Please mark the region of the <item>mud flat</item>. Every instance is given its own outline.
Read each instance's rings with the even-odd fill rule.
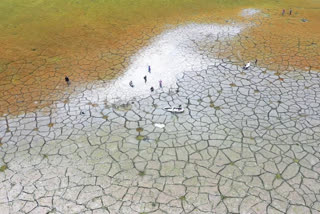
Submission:
[[[5,213],[187,213],[320,213],[319,184],[320,163],[319,159],[320,125],[320,73],[313,70],[307,71],[281,72],[254,65],[244,71],[239,62],[227,58],[221,59],[217,56],[247,25],[200,24],[183,25],[164,32],[131,58],[131,64],[123,76],[109,82],[99,81],[88,84],[84,87],[77,87],[75,92],[65,91],[64,100],[36,111],[16,116],[8,115],[0,117],[0,182],[0,210]],[[173,114],[162,110],[167,106],[181,105],[186,109],[183,114]],[[153,93],[149,92],[149,86],[157,86],[159,78],[163,80],[163,90],[156,87]],[[131,79],[136,86],[131,89],[128,84]],[[147,85],[143,81],[143,75],[148,75]],[[151,74],[146,68],[151,64]]]

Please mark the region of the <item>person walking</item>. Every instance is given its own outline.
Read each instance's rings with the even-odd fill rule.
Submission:
[[[258,60],[256,58],[255,63],[256,66],[258,61]]]
[[[147,81],[147,76],[142,77],[144,78],[145,84]]]
[[[66,77],[65,75],[65,80],[68,86],[69,84],[70,86],[70,80],[67,75]]]
[[[282,16],[286,15],[285,14],[285,9],[283,9],[282,12]]]
[[[162,80],[159,80],[159,85],[161,89],[162,87]]]

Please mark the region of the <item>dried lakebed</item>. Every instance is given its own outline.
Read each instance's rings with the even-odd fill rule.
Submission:
[[[0,209],[6,213],[216,213],[320,213],[319,153],[320,127],[320,74],[316,71],[279,73],[254,65],[244,72],[234,61],[213,59],[214,54],[228,44],[228,40],[240,32],[241,28],[226,25],[220,34],[206,29],[216,25],[190,25],[167,32],[135,57],[132,66],[124,76],[114,81],[112,87],[106,89],[105,83],[90,84],[69,95],[65,101],[26,115],[14,116],[4,116],[0,118],[1,155],[1,166]],[[185,109],[184,114],[172,114],[162,109],[168,106],[175,106],[181,104]],[[160,62],[148,75],[146,65],[164,60],[170,66],[167,74]],[[164,82],[164,89],[156,89],[154,93],[149,92],[148,87],[156,84],[160,77]],[[127,81],[135,78],[140,82],[131,92]],[[144,74],[154,78],[145,86],[143,79]],[[166,40],[160,40],[171,33],[177,40]],[[123,101],[131,101],[126,105],[118,105],[119,98]],[[163,53],[170,45],[174,46],[170,52]],[[164,128],[155,127],[156,123],[165,124]],[[191,34],[193,27],[200,28]],[[181,47],[180,51],[176,51],[176,46]]]

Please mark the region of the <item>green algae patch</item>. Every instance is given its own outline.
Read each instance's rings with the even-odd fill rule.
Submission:
[[[131,105],[127,103],[128,104],[122,104],[118,105],[114,104],[112,106],[113,108],[119,111],[127,112],[127,111],[131,110],[132,106]]]
[[[53,63],[58,62],[62,60],[62,58],[57,56],[58,57],[54,57],[47,59],[48,64],[49,63]]]
[[[215,106],[214,109],[217,110],[221,110],[221,107],[217,106]]]
[[[145,171],[139,171],[138,175],[142,177],[145,175]]]
[[[0,172],[4,172],[7,168],[8,169],[7,165],[2,165],[0,168]]]
[[[141,135],[139,135],[135,138],[140,141],[144,139],[145,137]]]
[[[221,201],[225,200],[227,197],[223,195],[221,195]]]
[[[186,197],[184,196],[182,196],[178,198],[182,201],[185,201],[186,199]]]
[[[275,179],[282,179],[282,175],[279,173],[278,174],[277,173],[275,177],[277,178]]]

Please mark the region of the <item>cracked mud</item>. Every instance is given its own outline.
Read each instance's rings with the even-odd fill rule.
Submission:
[[[188,25],[169,30],[150,43],[145,50],[132,57],[144,66],[152,62],[154,54],[167,44],[179,47],[181,51],[160,54],[174,72],[172,76],[164,73],[164,67],[152,69],[151,74],[141,72],[142,68],[133,64],[123,76],[113,81],[114,85],[99,81],[66,91],[63,99],[48,107],[16,116],[7,114],[0,117],[0,153],[2,158],[0,162],[0,210],[5,213],[197,213],[298,213],[320,213],[320,86],[320,73],[315,69],[289,71],[275,70],[253,63],[248,70],[242,70],[243,63],[236,58],[224,58],[218,56],[222,48],[242,37],[241,31],[252,26],[244,24],[241,30],[238,23],[223,26],[215,25]],[[163,107],[181,105],[186,111],[180,115],[166,112]],[[132,78],[138,78],[141,83],[128,94],[128,80]],[[145,93],[146,89],[156,84],[160,78],[165,79],[163,88],[156,87],[154,92]],[[243,16],[258,15],[256,10],[245,10]],[[108,95],[108,90],[118,95],[121,99],[112,100]],[[147,74],[151,80],[144,85],[142,77]],[[173,44],[167,39],[171,33],[177,41]],[[223,30],[216,34],[218,28]],[[196,28],[196,32],[189,31]]]

